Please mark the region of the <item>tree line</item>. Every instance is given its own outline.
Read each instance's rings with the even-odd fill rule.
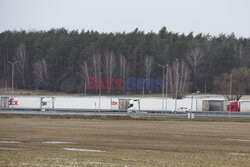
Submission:
[[[222,87],[216,86],[216,79],[220,85],[219,79],[221,75],[226,73],[230,74],[233,69],[244,68],[250,68],[250,38],[236,37],[233,33],[229,35],[221,34],[218,36],[213,36],[201,34],[195,35],[192,32],[187,35],[170,32],[164,27],[157,33],[152,32],[146,33],[137,29],[127,33],[101,33],[94,31],[69,31],[63,28],[59,29],[52,29],[48,31],[7,31],[0,33],[0,88],[11,87],[11,66],[9,62],[18,62],[15,66],[14,87],[22,89],[39,89],[55,91],[61,91],[69,93],[89,93],[93,94],[98,93],[98,90],[86,90],[87,77],[93,77],[105,79],[112,78],[126,79],[127,77],[144,78],[148,80],[152,78],[163,78],[163,65],[165,68],[165,76],[168,72],[168,91],[174,96],[176,89],[179,97],[188,92],[194,92],[198,91],[206,93],[217,93],[222,91]],[[124,85],[123,89],[117,90],[103,90],[102,93],[113,94],[142,93],[142,90],[127,90]],[[145,93],[160,93],[162,90],[144,89]],[[250,88],[246,88],[244,93],[248,93]]]

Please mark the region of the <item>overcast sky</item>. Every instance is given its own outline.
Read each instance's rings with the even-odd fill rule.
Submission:
[[[137,28],[142,31],[148,32],[151,31],[157,32],[165,25],[169,31],[187,34],[191,32],[195,34],[201,33],[206,34],[217,35],[221,33],[230,34],[234,32],[237,36],[250,37],[250,0],[0,0],[0,32],[7,30],[48,30],[52,28],[65,28],[71,30],[75,29],[80,30],[95,30],[99,32],[130,32]]]

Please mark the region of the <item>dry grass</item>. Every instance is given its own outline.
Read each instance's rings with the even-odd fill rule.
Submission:
[[[27,96],[78,96],[85,96],[85,94],[81,93],[75,94],[71,94],[63,92],[50,91],[44,90],[28,90],[18,89],[14,89],[14,95]],[[201,94],[203,93],[195,95],[193,96],[196,98],[224,98],[224,96],[219,94]],[[103,94],[103,96],[108,96],[127,97],[134,97],[141,98],[142,96],[142,94],[136,94],[112,95]],[[0,95],[12,95],[11,88],[3,89],[5,88],[0,88]],[[160,93],[156,93],[154,94],[146,94],[143,96],[148,97],[162,97],[162,94]],[[242,100],[250,100],[250,95],[243,95],[241,99]],[[87,96],[96,96],[96,94],[87,94]],[[187,94],[183,96],[186,97],[190,97],[191,95],[192,94]],[[169,95],[169,98],[171,98],[171,95]]]
[[[250,122],[201,122],[179,121],[153,121],[131,120],[90,120],[31,118],[27,119],[21,118],[0,118],[0,141],[20,141],[20,143],[0,143],[0,166],[206,166],[245,166],[249,166],[250,162],[250,134],[249,132]],[[106,152],[88,152],[66,151],[62,148],[78,148],[96,150],[101,150]],[[55,141],[74,142],[63,144],[46,144],[45,141]],[[3,148],[14,148],[19,150],[3,150]]]

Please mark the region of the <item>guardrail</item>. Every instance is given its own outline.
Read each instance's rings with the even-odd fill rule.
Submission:
[[[41,111],[41,109],[36,109],[24,108],[20,109],[14,108],[16,109],[0,109],[0,114],[27,114],[48,115],[99,115],[106,116],[104,115],[121,116],[126,116],[147,117],[187,117],[189,113],[182,113],[176,112],[178,113],[174,113],[171,111],[166,111],[158,110],[160,111],[148,110],[142,110],[138,112],[132,113],[127,113],[127,110],[120,110],[104,109],[100,110],[94,109],[57,109],[53,110]],[[194,115],[194,117],[250,117],[250,112],[234,112],[228,113],[230,112],[216,111],[191,111]]]

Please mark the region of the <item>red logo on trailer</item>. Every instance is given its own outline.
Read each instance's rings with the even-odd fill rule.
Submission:
[[[111,105],[117,105],[118,103],[119,102],[111,101]]]
[[[14,98],[10,98],[9,103],[9,105],[18,105],[18,100],[14,100]]]

